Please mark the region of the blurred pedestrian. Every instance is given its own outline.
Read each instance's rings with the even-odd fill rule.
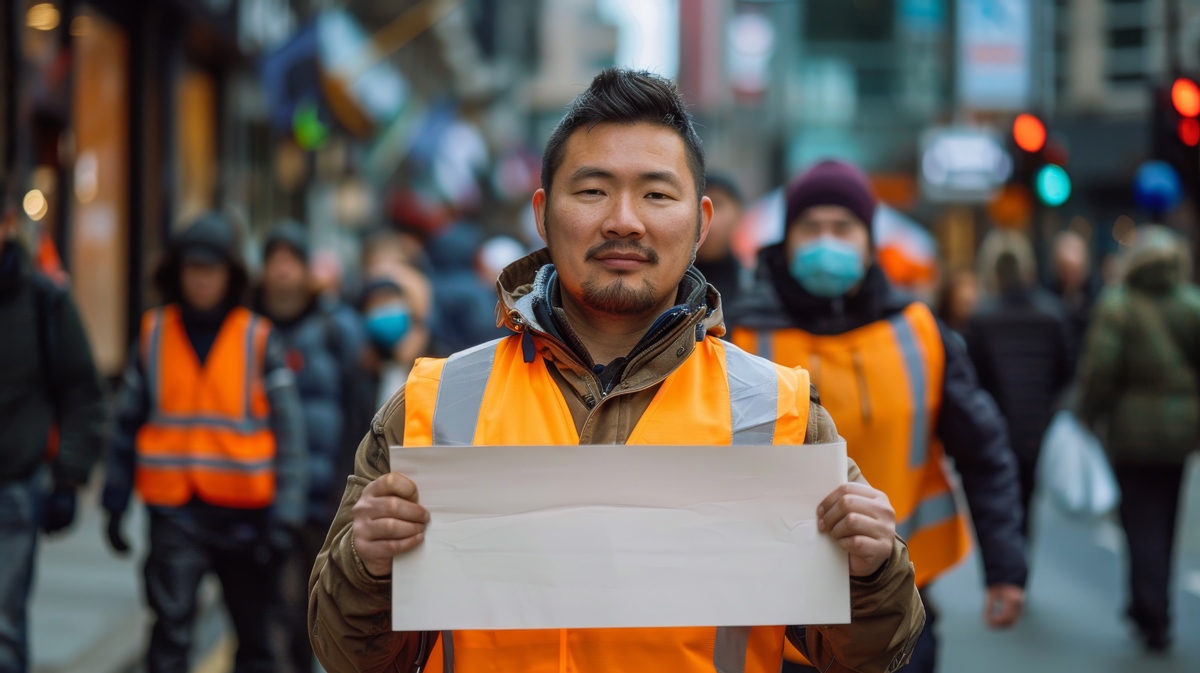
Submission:
[[[757,442],[796,444],[834,440],[837,429],[811,396],[807,372],[774,366],[723,342],[720,299],[690,266],[712,218],[712,203],[703,196],[703,157],[699,139],[672,84],[649,73],[612,69],[602,72],[572,106],[551,137],[544,157],[543,188],[534,195],[540,233],[549,246],[509,266],[500,277],[498,294],[509,336],[445,359],[418,362],[406,387],[387,403],[360,446],[355,474],[312,578],[313,645],[329,673],[365,670],[517,673],[550,670],[712,672],[715,668],[753,673],[779,673],[785,636],[804,642],[825,667],[879,672],[904,661],[923,619],[904,545],[894,534],[891,506],[850,464],[847,485],[830,497],[820,528],[849,550],[851,623],[803,628],[782,626],[500,631],[392,632],[387,629],[393,583],[408,580],[391,576],[393,558],[420,545],[428,513],[417,503],[417,484],[389,470],[388,446],[472,445],[678,444],[684,427],[687,442],[706,444]]]
[[[1090,249],[1087,240],[1074,231],[1063,231],[1056,236],[1053,245],[1051,291],[1060,299],[1068,321],[1068,335],[1072,361],[1078,359],[1094,303],[1099,293],[1099,282],[1092,270]]]
[[[1119,512],[1129,546],[1129,602],[1127,614],[1139,631],[1145,648],[1160,652],[1170,647],[1170,579],[1181,482],[1187,457],[1196,448],[1200,423],[1200,395],[1197,384],[1197,368],[1200,355],[1200,291],[1190,280],[1190,260],[1185,243],[1169,229],[1147,225],[1136,231],[1134,242],[1123,258],[1123,283],[1106,289],[1099,297],[1085,341],[1079,375],[1082,399],[1080,418],[1095,430],[1109,453],[1122,494]]]
[[[382,406],[403,386],[416,359],[426,354],[430,343],[428,321],[432,299],[432,290],[429,283],[419,271],[404,264],[396,267],[379,269],[367,279],[361,302],[369,344],[367,363],[368,372],[373,376],[373,386],[377,408]]]
[[[139,340],[127,370],[117,412],[117,427],[109,445],[103,505],[109,514],[108,535],[111,546],[122,554],[129,549],[120,527],[133,490],[149,508],[149,553],[145,567],[145,593],[155,618],[145,665],[149,673],[188,671],[200,581],[210,572],[217,574],[237,636],[236,673],[275,671],[269,635],[269,612],[279,587],[277,569],[306,520],[307,476],[304,414],[282,342],[268,321],[241,305],[249,281],[232,222],[213,211],[202,216],[174,238],[154,278],[165,305],[145,313]]]
[[[0,664],[0,673],[23,673],[29,669],[27,604],[32,586],[39,528],[51,534],[70,527],[76,513],[76,490],[86,483],[99,454],[105,412],[103,394],[80,318],[69,292],[35,269],[33,259],[21,241],[15,209],[0,185],[0,300],[0,432]],[[57,446],[51,437],[57,431]]]
[[[711,173],[707,176],[705,194],[713,201],[714,215],[708,236],[697,252],[695,266],[705,278],[721,294],[723,305],[733,306],[752,279],[734,254],[732,248],[732,238],[743,215],[745,203],[741,192],[731,176],[719,173]]]
[[[949,273],[943,283],[936,306],[938,319],[947,327],[957,334],[964,334],[971,318],[978,306],[981,295],[981,290],[978,277],[972,270],[960,269]]]
[[[278,617],[284,631],[286,669],[298,673],[310,673],[314,660],[307,629],[307,590],[309,575],[321,547],[344,488],[343,475],[337,472],[342,454],[353,451],[375,408],[375,399],[369,390],[362,360],[367,340],[359,317],[352,310],[331,298],[321,296],[309,270],[310,247],[307,233],[300,223],[285,221],[276,225],[268,234],[263,245],[263,276],[254,298],[254,310],[270,320],[285,352],[285,362],[294,374],[303,409],[308,460],[308,495],[305,524],[298,530],[290,555],[282,565],[283,583]]]
[[[494,280],[484,282],[477,269],[478,254],[484,242],[483,233],[474,225],[460,221],[426,241],[426,250],[432,264],[431,280],[436,310],[431,326],[433,354],[444,356],[502,336],[506,331],[497,325],[495,310],[496,302]]]
[[[871,226],[877,201],[867,178],[856,166],[829,160],[816,165],[788,185],[785,240],[760,252],[758,285],[730,315],[733,343],[785,366],[807,366],[854,459],[869,479],[888,495],[897,512],[897,532],[908,541],[916,569],[916,583],[922,590],[968,555],[971,540],[966,515],[958,506],[944,456],[952,458],[962,481],[982,550],[987,588],[985,621],[995,629],[1015,625],[1023,610],[1026,569],[1015,461],[1008,444],[1003,420],[990,397],[980,389],[966,351],[926,305],[895,292],[875,261]],[[933,616],[926,601],[929,618],[907,671],[934,671],[936,650]]]
[[[997,244],[984,244],[981,265],[986,285],[993,293],[982,302],[966,333],[969,354],[978,374],[981,387],[994,398],[1006,420],[1010,442],[1017,460],[1023,507],[1023,530],[1028,541],[1030,510],[1042,440],[1059,404],[1059,398],[1074,376],[1067,335],[1069,329],[1061,305],[1054,296],[1038,288],[1033,248],[1026,237],[1019,232],[996,230],[990,235]]]

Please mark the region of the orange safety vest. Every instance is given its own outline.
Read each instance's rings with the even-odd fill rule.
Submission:
[[[276,442],[269,425],[269,406],[264,387],[263,362],[270,323],[242,307],[234,308],[226,318],[206,360],[202,366],[187,335],[178,306],[169,306],[147,312],[142,320],[141,353],[150,399],[150,418],[137,432],[135,487],[145,504],[157,506],[182,506],[195,497],[212,505],[248,509],[264,508],[274,503]]]
[[[923,587],[967,556],[971,541],[966,519],[958,508],[947,472],[942,445],[932,431],[940,408],[945,354],[935,318],[926,306],[915,302],[895,316],[839,335],[819,336],[795,328],[761,332],[743,328],[734,328],[731,338],[736,345],[786,366],[807,366],[812,373],[825,409],[830,413],[847,445],[847,450],[871,485],[887,494],[897,514],[897,533],[908,542],[910,557],[914,565],[916,586]],[[812,665],[788,642],[784,656],[790,661]]]
[[[636,671],[779,673],[786,627],[629,628],[443,632],[432,652],[427,669],[430,673],[562,673],[612,673]],[[512,336],[459,353],[446,360],[422,359],[415,364],[406,384],[405,446],[414,447],[437,445],[578,445],[579,437],[563,394],[540,357],[528,364],[523,356],[520,336]],[[695,352],[665,379],[626,443],[672,445],[681,443],[727,445],[803,444],[808,423],[809,383],[806,371],[775,366],[711,337],[697,344]]]
[[[741,328],[733,330],[733,343],[785,366],[805,366],[812,374],[825,408],[832,415],[849,453],[871,485],[886,493],[896,511],[898,534],[907,540],[918,587],[923,587],[964,558],[969,553],[971,540],[966,518],[958,507],[948,474],[942,446],[933,431],[940,408],[945,362],[944,346],[934,317],[926,305],[914,302],[899,314],[840,335],[819,336],[794,328],[763,332]]]

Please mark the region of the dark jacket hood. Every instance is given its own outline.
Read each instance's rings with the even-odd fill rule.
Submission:
[[[891,316],[901,311],[916,300],[896,290],[890,283],[876,263],[871,265],[857,291],[844,297],[831,299],[811,294],[790,274],[785,245],[780,243],[763,249],[758,256],[758,267],[753,285],[729,311],[729,326],[761,330],[798,328],[816,335],[841,334]]]
[[[199,217],[186,229],[175,236],[169,245],[160,264],[154,273],[154,282],[164,303],[183,303],[180,274],[185,256],[196,252],[225,263],[230,268],[229,289],[225,304],[232,306],[243,302],[249,285],[249,272],[240,248],[238,234],[232,222],[222,213],[212,212]]]

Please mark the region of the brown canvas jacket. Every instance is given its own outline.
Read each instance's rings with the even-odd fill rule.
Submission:
[[[309,633],[317,656],[329,673],[373,672],[414,673],[437,635],[391,631],[391,578],[370,576],[355,554],[352,535],[353,507],[367,484],[389,471],[389,446],[404,445],[405,396],[403,388],[376,414],[370,431],[360,445],[338,512],[310,578]],[[680,288],[684,304],[699,308],[634,350],[622,376],[605,396],[590,363],[564,342],[574,339],[573,335],[555,336],[556,330],[540,324],[532,307],[533,299],[556,296],[550,272],[538,273],[550,260],[544,249],[511,265],[499,278],[498,321],[518,333],[528,329],[539,354],[546,358],[573,415],[581,444],[623,444],[664,380],[693,350],[699,333],[720,336],[724,331],[718,294],[693,270]],[[851,578],[851,624],[789,628],[788,638],[805,642],[813,660],[828,672],[892,672],[907,662],[924,622],[924,611],[914,584],[914,574],[903,540],[896,539],[891,559],[871,578]],[[806,442],[814,443],[837,441],[836,428],[813,392]],[[848,479],[865,482],[856,465],[850,461]]]

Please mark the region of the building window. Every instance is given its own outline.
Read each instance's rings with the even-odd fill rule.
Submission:
[[[1137,48],[1145,46],[1145,28],[1137,27],[1135,28],[1124,28],[1114,29],[1109,31],[1109,46],[1114,49],[1131,48]]]

